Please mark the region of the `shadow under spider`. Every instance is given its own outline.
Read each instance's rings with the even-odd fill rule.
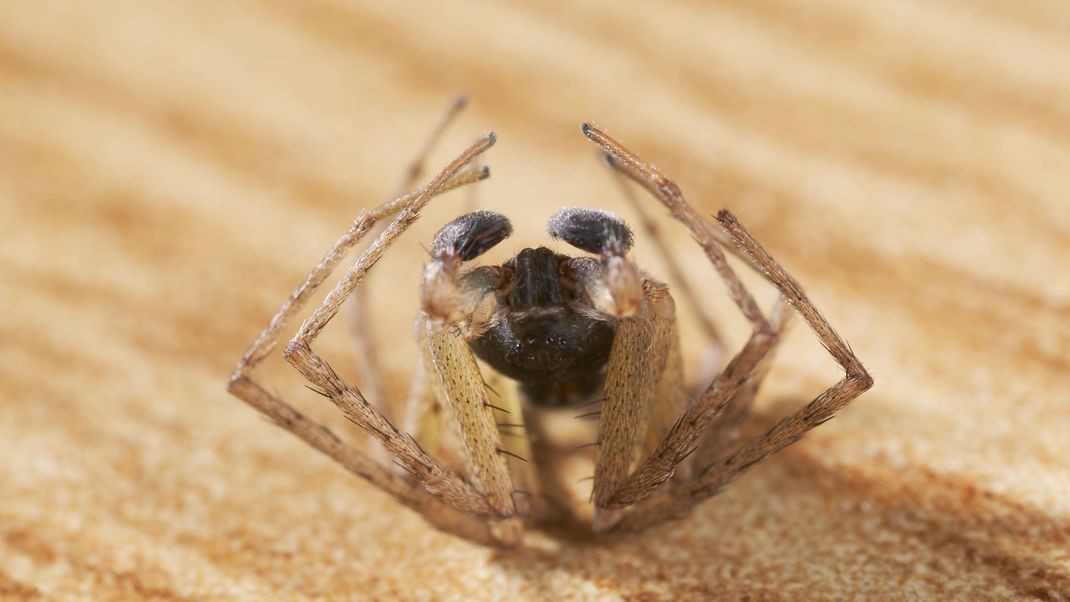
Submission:
[[[1070,598],[1070,571],[1049,561],[1052,551],[1070,547],[1070,523],[1006,496],[984,490],[961,477],[939,474],[923,466],[900,468],[884,465],[830,466],[803,446],[786,449],[756,471],[765,478],[745,477],[714,500],[700,504],[688,516],[638,533],[594,535],[589,529],[567,524],[540,529],[550,542],[495,552],[495,563],[548,598],[561,594],[545,579],[548,573],[565,571],[601,585],[616,584],[622,593],[671,591],[703,598],[723,597],[729,592],[776,595],[778,582],[733,576],[761,571],[733,538],[761,535],[748,545],[785,535],[776,531],[779,518],[798,535],[799,520],[790,516],[792,509],[817,496],[843,532],[855,536],[847,545],[859,548],[858,562],[843,562],[843,556],[825,554],[844,542],[815,540],[814,561],[847,576],[857,570],[881,568],[860,566],[876,553],[898,579],[910,576],[927,580],[932,588],[941,588],[946,575],[937,570],[942,566],[995,572],[1008,589],[1020,596],[1051,600]],[[759,413],[745,430],[765,430],[776,421],[769,413]],[[875,518],[880,532],[894,533],[893,543],[865,540]],[[772,401],[772,407],[799,407],[801,400],[783,398]],[[938,563],[936,571],[913,573],[914,563]],[[746,510],[737,521],[727,514]],[[731,501],[727,498],[742,493],[747,499]],[[914,556],[903,562],[903,550]],[[765,568],[775,575],[777,564]],[[888,548],[903,543],[902,550]]]

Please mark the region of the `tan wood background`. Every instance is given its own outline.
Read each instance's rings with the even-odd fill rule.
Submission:
[[[633,3],[350,3],[339,0],[0,2],[0,599],[693,599],[724,598],[1070,599],[1070,9],[1064,0],[920,0]],[[378,267],[371,294],[392,390],[402,391],[414,358],[411,331],[422,248],[438,226],[473,201],[509,213],[519,232],[503,252],[542,242],[545,217],[564,204],[587,204],[628,213],[577,125],[592,119],[676,177],[700,210],[730,207],[796,275],[874,373],[877,388],[798,445],[766,462],[684,520],[637,535],[560,541],[536,533],[522,551],[495,552],[446,536],[259,417],[222,390],[234,362],[275,308],[360,208],[387,198],[438,112],[460,90],[474,102],[433,160],[437,165],[486,128],[501,137],[488,159],[495,173],[472,200],[459,193],[442,199]],[[806,329],[796,324],[758,407],[757,428],[798,406],[837,378],[833,364]],[[744,327],[686,235],[657,212],[676,249],[738,346]],[[345,428],[280,360],[266,365],[265,379],[312,414]],[[348,349],[342,322],[333,323],[323,347],[342,366]],[[640,239],[639,260],[656,274],[662,267]],[[684,339],[692,358],[699,341],[688,327]]]

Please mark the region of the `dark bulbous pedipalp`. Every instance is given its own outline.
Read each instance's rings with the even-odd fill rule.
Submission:
[[[456,254],[463,261],[469,261],[481,255],[512,234],[512,226],[508,219],[500,213],[486,210],[480,210],[463,215],[455,219],[439,230],[435,237],[431,253],[436,256],[444,254]]]
[[[555,238],[561,239],[573,246],[588,252],[598,254],[612,253],[622,255],[631,248],[633,241],[632,233],[625,223],[614,214],[600,210],[582,207],[571,207],[560,210],[550,218],[547,225],[549,234]]]

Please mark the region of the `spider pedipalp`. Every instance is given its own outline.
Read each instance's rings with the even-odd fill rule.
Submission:
[[[446,225],[436,234],[432,248],[432,256],[456,255],[463,261],[472,260],[494,247],[512,234],[512,225],[504,215],[495,211],[481,210],[462,215]]]
[[[619,217],[607,211],[583,207],[568,207],[558,211],[548,220],[547,229],[551,237],[563,240],[576,248],[595,254],[612,254],[623,255],[631,249],[633,242],[632,232]]]

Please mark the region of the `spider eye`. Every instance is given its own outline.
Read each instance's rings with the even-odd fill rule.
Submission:
[[[434,255],[454,254],[460,257],[462,261],[468,261],[481,255],[512,234],[512,227],[508,219],[500,213],[484,210],[466,214],[450,222],[436,234],[432,251]]]
[[[610,253],[622,255],[632,247],[632,233],[620,218],[609,212],[589,208],[573,207],[560,210],[548,220],[548,232],[552,237],[564,240],[571,245],[585,251],[598,254]]]

